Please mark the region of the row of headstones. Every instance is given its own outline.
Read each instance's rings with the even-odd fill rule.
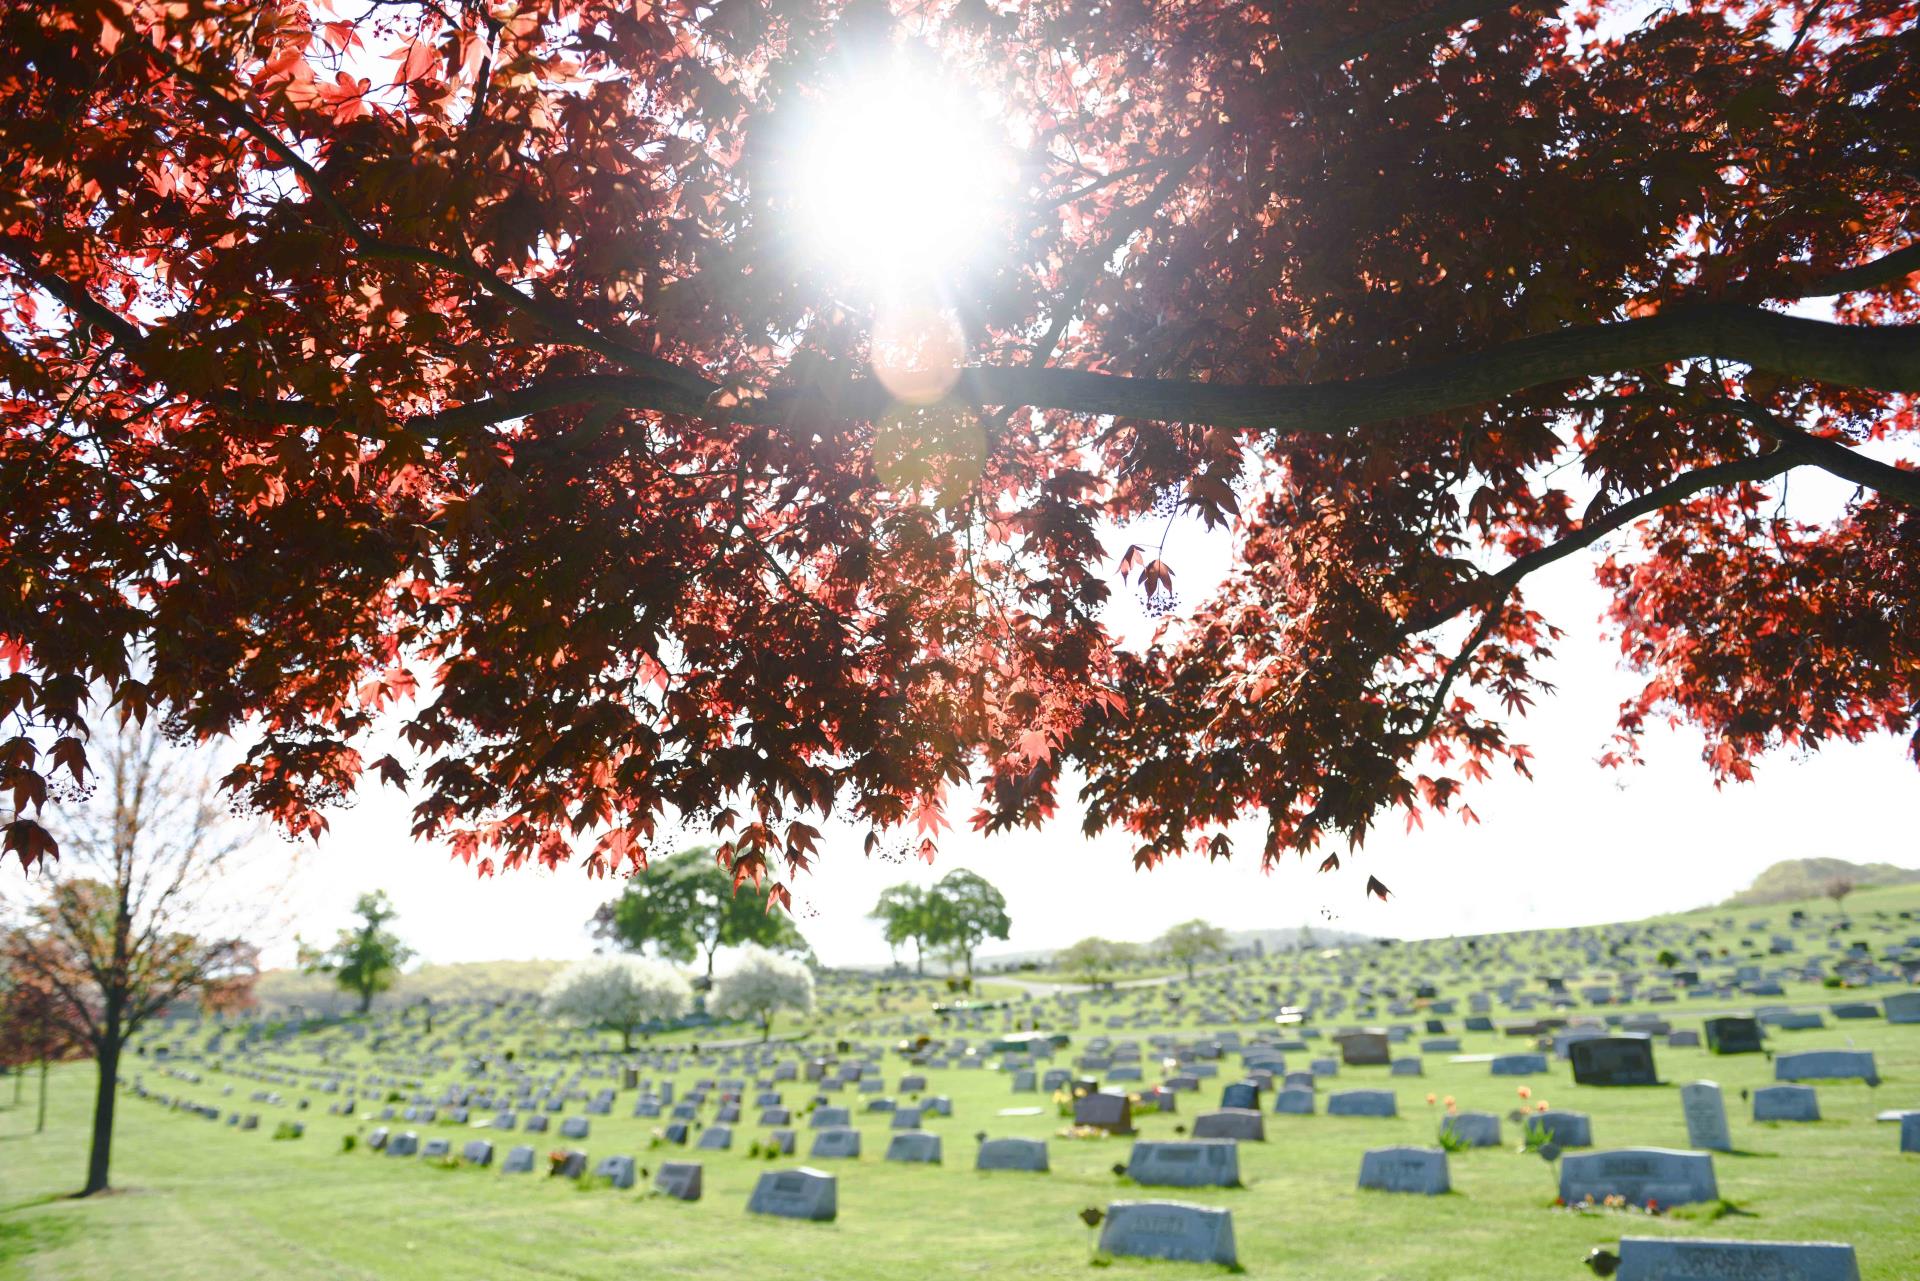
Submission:
[[[1790,1276],[1810,1281],[1858,1281],[1858,1266],[1852,1246],[1827,1243],[1743,1242],[1626,1238],[1621,1241],[1618,1275],[1623,1281],[1644,1281],[1683,1276]],[[1239,1266],[1231,1210],[1179,1201],[1115,1201],[1093,1220],[1101,1224],[1099,1250],[1107,1255]],[[837,1178],[821,1170],[803,1168],[762,1173],[748,1201],[749,1213],[815,1221],[837,1220]],[[1360,1183],[1386,1190],[1445,1191],[1445,1154],[1413,1149],[1385,1149],[1365,1155]],[[1648,1150],[1597,1155],[1589,1159],[1630,1171],[1668,1167],[1670,1158],[1694,1155]],[[1665,1187],[1633,1176],[1635,1189]],[[1432,1158],[1438,1156],[1440,1188],[1434,1189]],[[1678,1171],[1682,1179],[1698,1179],[1697,1167]],[[1397,1185],[1418,1181],[1417,1190]]]

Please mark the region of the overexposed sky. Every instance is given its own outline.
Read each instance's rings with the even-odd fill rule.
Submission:
[[[1144,941],[1175,921],[1200,916],[1232,929],[1320,925],[1401,938],[1596,923],[1697,906],[1725,897],[1774,860],[1820,855],[1920,866],[1920,839],[1911,820],[1920,799],[1920,775],[1893,737],[1764,760],[1755,783],[1715,790],[1700,756],[1700,736],[1690,730],[1649,732],[1644,768],[1608,772],[1592,762],[1611,733],[1616,706],[1635,688],[1598,628],[1604,597],[1592,580],[1590,558],[1571,558],[1529,580],[1528,597],[1567,632],[1548,676],[1559,688],[1515,732],[1536,751],[1534,782],[1501,775],[1468,794],[1480,824],[1445,820],[1407,834],[1393,816],[1337,874],[1291,859],[1269,875],[1259,870],[1257,824],[1237,843],[1253,856],[1224,865],[1188,860],[1136,874],[1124,835],[1083,839],[1071,804],[1047,830],[981,839],[958,820],[934,866],[866,858],[853,829],[831,826],[816,870],[793,885],[797,924],[827,964],[883,962],[887,949],[866,914],[884,887],[905,880],[926,884],[958,866],[977,870],[1005,892],[1014,928],[1005,950],[1063,946],[1089,934]],[[299,859],[299,931],[310,940],[332,937],[361,891],[383,887],[399,906],[401,934],[429,961],[576,957],[594,949],[584,921],[619,883],[588,878],[578,867],[521,871],[483,880],[439,850],[409,840],[409,801],[369,784],[356,808],[335,814],[332,834]],[[1184,600],[1199,600],[1225,567],[1228,541],[1195,529],[1177,529],[1167,549]],[[1839,484],[1801,472],[1792,479],[1793,510],[1811,516],[1831,510],[1847,492]],[[1146,627],[1131,596],[1121,596],[1110,620],[1123,634],[1139,636]],[[1367,876],[1378,875],[1395,893],[1385,905],[1363,894]],[[1115,548],[1148,536],[1138,531],[1114,535]]]

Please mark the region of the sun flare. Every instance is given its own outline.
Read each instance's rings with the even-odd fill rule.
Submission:
[[[988,243],[988,229],[1011,182],[1009,150],[980,98],[929,68],[899,58],[878,71],[852,76],[812,106],[789,154],[792,170],[789,184],[798,236],[806,253],[845,282],[880,296],[928,298],[963,272]]]

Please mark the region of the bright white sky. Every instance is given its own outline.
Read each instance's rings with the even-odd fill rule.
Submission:
[[[1257,827],[1238,842],[1254,856],[1227,865],[1187,861],[1136,874],[1124,835],[1083,840],[1070,807],[1049,830],[983,839],[963,830],[947,834],[936,866],[868,860],[852,829],[830,829],[824,858],[794,886],[797,923],[825,963],[884,962],[887,949],[866,914],[884,887],[905,880],[927,884],[957,866],[977,870],[1005,892],[1014,928],[1005,950],[1055,947],[1091,934],[1145,941],[1175,921],[1201,916],[1230,929],[1323,925],[1374,934],[1415,937],[1606,922],[1706,904],[1727,896],[1774,860],[1823,855],[1920,867],[1920,842],[1911,819],[1920,796],[1920,775],[1893,737],[1765,761],[1755,783],[1714,791],[1693,731],[1651,733],[1643,769],[1606,772],[1592,762],[1610,734],[1617,705],[1635,688],[1598,629],[1603,600],[1586,559],[1572,558],[1529,581],[1529,598],[1568,632],[1549,675],[1560,691],[1535,710],[1518,735],[1537,751],[1534,782],[1502,776],[1469,796],[1481,824],[1436,823],[1408,834],[1393,820],[1337,873],[1323,875],[1297,859],[1264,876],[1259,869]],[[310,940],[330,938],[362,891],[384,887],[400,909],[399,929],[424,958],[435,961],[575,957],[594,949],[583,923],[619,883],[590,879],[577,868],[523,871],[486,880],[408,836],[410,801],[369,785],[358,808],[335,814],[331,836],[299,860],[297,929]],[[1225,569],[1227,541],[1192,529],[1176,531],[1168,549],[1184,600],[1198,600]],[[1793,477],[1792,507],[1807,514],[1840,501],[1844,487],[1802,472]],[[1130,595],[1115,604],[1112,623],[1131,636],[1146,628]],[[1363,895],[1367,875],[1378,875],[1395,893],[1386,905]],[[1147,535],[1116,536],[1115,548]],[[291,947],[268,957],[284,964]]]

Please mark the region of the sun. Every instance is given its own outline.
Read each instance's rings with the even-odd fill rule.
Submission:
[[[808,107],[786,151],[792,229],[803,254],[843,284],[858,287],[879,298],[930,301],[981,258],[1012,181],[1011,149],[994,125],[988,103],[922,60],[896,55],[877,68],[849,75]]]

